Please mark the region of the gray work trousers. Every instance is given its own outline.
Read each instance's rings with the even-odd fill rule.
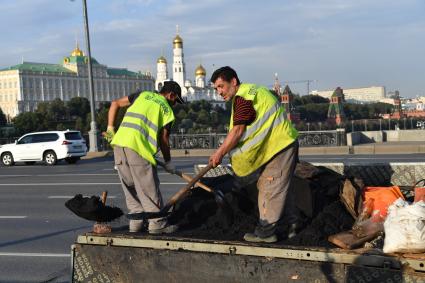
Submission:
[[[296,141],[283,150],[275,156],[264,166],[257,183],[257,187],[259,191],[258,196],[258,204],[260,220],[259,223],[262,227],[271,224],[275,224],[283,215],[285,220],[289,224],[296,223],[297,219],[296,206],[294,197],[294,193],[290,189],[291,182],[298,159],[298,141]]]
[[[137,153],[131,149],[118,146],[114,146],[114,154],[115,164],[117,167],[123,189],[128,210],[130,214],[144,212],[159,212],[163,206],[162,196],[159,187],[159,180],[156,167],[143,158]],[[165,218],[149,219],[149,230],[163,228],[166,224]]]

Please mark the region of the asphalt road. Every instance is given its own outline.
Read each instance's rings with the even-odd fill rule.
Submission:
[[[100,158],[90,160],[83,160],[75,165],[69,165],[63,162],[53,167],[36,164],[31,166],[21,165],[10,167],[0,167],[0,282],[70,282],[70,247],[78,235],[92,229],[94,223],[78,218],[65,208],[64,202],[78,193],[85,195],[99,195],[106,189],[109,193],[108,203],[125,209],[123,196],[116,172],[113,168],[113,158]],[[383,162],[425,162],[425,155],[386,155],[362,156],[358,155],[342,156],[313,156],[309,155],[300,158],[312,162],[360,162],[364,163]],[[185,184],[182,180],[165,172],[160,170],[161,189],[165,200]],[[193,173],[193,165],[207,162],[208,157],[189,158],[175,158],[177,169],[187,173]],[[126,226],[126,217],[122,217],[112,225],[116,226]]]

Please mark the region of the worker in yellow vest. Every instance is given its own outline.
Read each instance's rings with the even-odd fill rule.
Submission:
[[[229,154],[233,171],[239,177],[245,177],[260,174],[256,185],[259,191],[258,196],[259,222],[254,232],[244,234],[244,240],[252,242],[275,242],[279,239],[276,234],[276,224],[284,214],[289,227],[288,238],[295,236],[297,225],[297,215],[294,200],[294,194],[289,191],[291,181],[298,158],[298,133],[287,118],[284,110],[280,102],[267,88],[253,84],[240,83],[237,73],[230,67],[226,66],[216,70],[212,75],[211,80],[217,92],[227,101],[232,101],[232,111],[228,135],[221,146],[210,156],[209,161],[214,167],[220,164],[224,155]]]
[[[114,158],[116,167],[118,171],[124,193],[129,214],[145,212],[159,212],[164,205],[159,187],[159,182],[154,155],[156,154],[158,147],[161,151],[168,171],[174,171],[175,169],[171,162],[169,142],[169,136],[172,124],[175,119],[172,107],[177,103],[183,103],[180,86],[175,81],[166,81],[158,94],[148,91],[138,92],[112,101],[108,114],[108,127],[106,133],[114,150]],[[148,230],[150,234],[172,233],[177,230],[178,226],[169,224],[166,218],[149,219]],[[141,232],[147,224],[140,220],[131,219],[129,223],[129,232]],[[114,131],[114,122],[119,108],[129,106],[117,132]]]

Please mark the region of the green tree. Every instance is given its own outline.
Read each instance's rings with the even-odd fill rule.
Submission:
[[[88,99],[83,97],[73,97],[68,101],[66,105],[68,109],[71,116],[71,117],[74,116],[84,118],[86,117],[87,113],[90,113],[90,103]]]
[[[0,109],[0,126],[3,126],[7,124],[7,120],[6,116],[3,112],[1,108]]]
[[[77,117],[76,121],[75,119],[75,124],[74,129],[81,131],[83,131],[85,127],[85,124],[83,118],[79,117]]]
[[[187,113],[184,109],[180,109],[176,116],[176,118],[179,118],[177,119],[182,120],[186,118],[187,117]]]
[[[36,112],[25,112],[16,116],[12,121],[18,135],[22,135],[26,133],[31,132],[43,130],[43,126],[41,122],[42,118],[41,114]]]
[[[209,125],[210,125],[210,119],[209,114],[205,109],[201,109],[203,110],[200,110],[197,116],[196,122],[200,124]]]
[[[110,105],[111,104],[102,104],[98,110],[97,109],[96,118],[97,127],[99,131],[106,131],[108,123],[108,113]]]
[[[53,119],[53,121],[65,120],[67,111],[67,109],[64,103],[60,98],[56,98],[48,104],[48,114],[49,118]]]

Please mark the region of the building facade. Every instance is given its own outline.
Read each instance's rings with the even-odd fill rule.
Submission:
[[[188,102],[202,100],[210,101],[213,105],[217,105],[224,108],[225,103],[221,96],[218,95],[213,87],[206,82],[206,71],[202,64],[198,65],[195,71],[195,77],[193,82],[186,77],[186,67],[184,59],[183,44],[183,40],[178,33],[173,40],[173,54],[172,73],[172,77],[168,77],[167,61],[164,56],[159,57],[157,61],[157,72],[155,84],[155,89],[160,90],[164,81],[172,80],[178,83],[182,89],[182,97]]]
[[[344,88],[344,93],[345,101],[349,102],[362,103],[368,103],[377,102],[382,99],[386,98],[386,91],[384,86],[373,86],[369,87],[345,89]],[[320,91],[314,90],[310,93],[313,95],[318,95],[328,99],[330,99],[334,92],[333,90]]]
[[[10,119],[23,112],[28,112],[36,110],[38,103],[51,101],[58,98],[64,101],[68,101],[74,97],[85,97],[90,100],[88,76],[87,58],[77,45],[70,55],[64,58],[61,64],[54,64],[26,62],[0,70],[0,106],[5,115]],[[110,101],[131,93],[137,90],[154,90],[154,79],[151,74],[147,73],[133,72],[123,68],[110,68],[105,65],[100,64],[92,57],[92,72],[94,80],[94,88],[95,100],[97,104]]]

